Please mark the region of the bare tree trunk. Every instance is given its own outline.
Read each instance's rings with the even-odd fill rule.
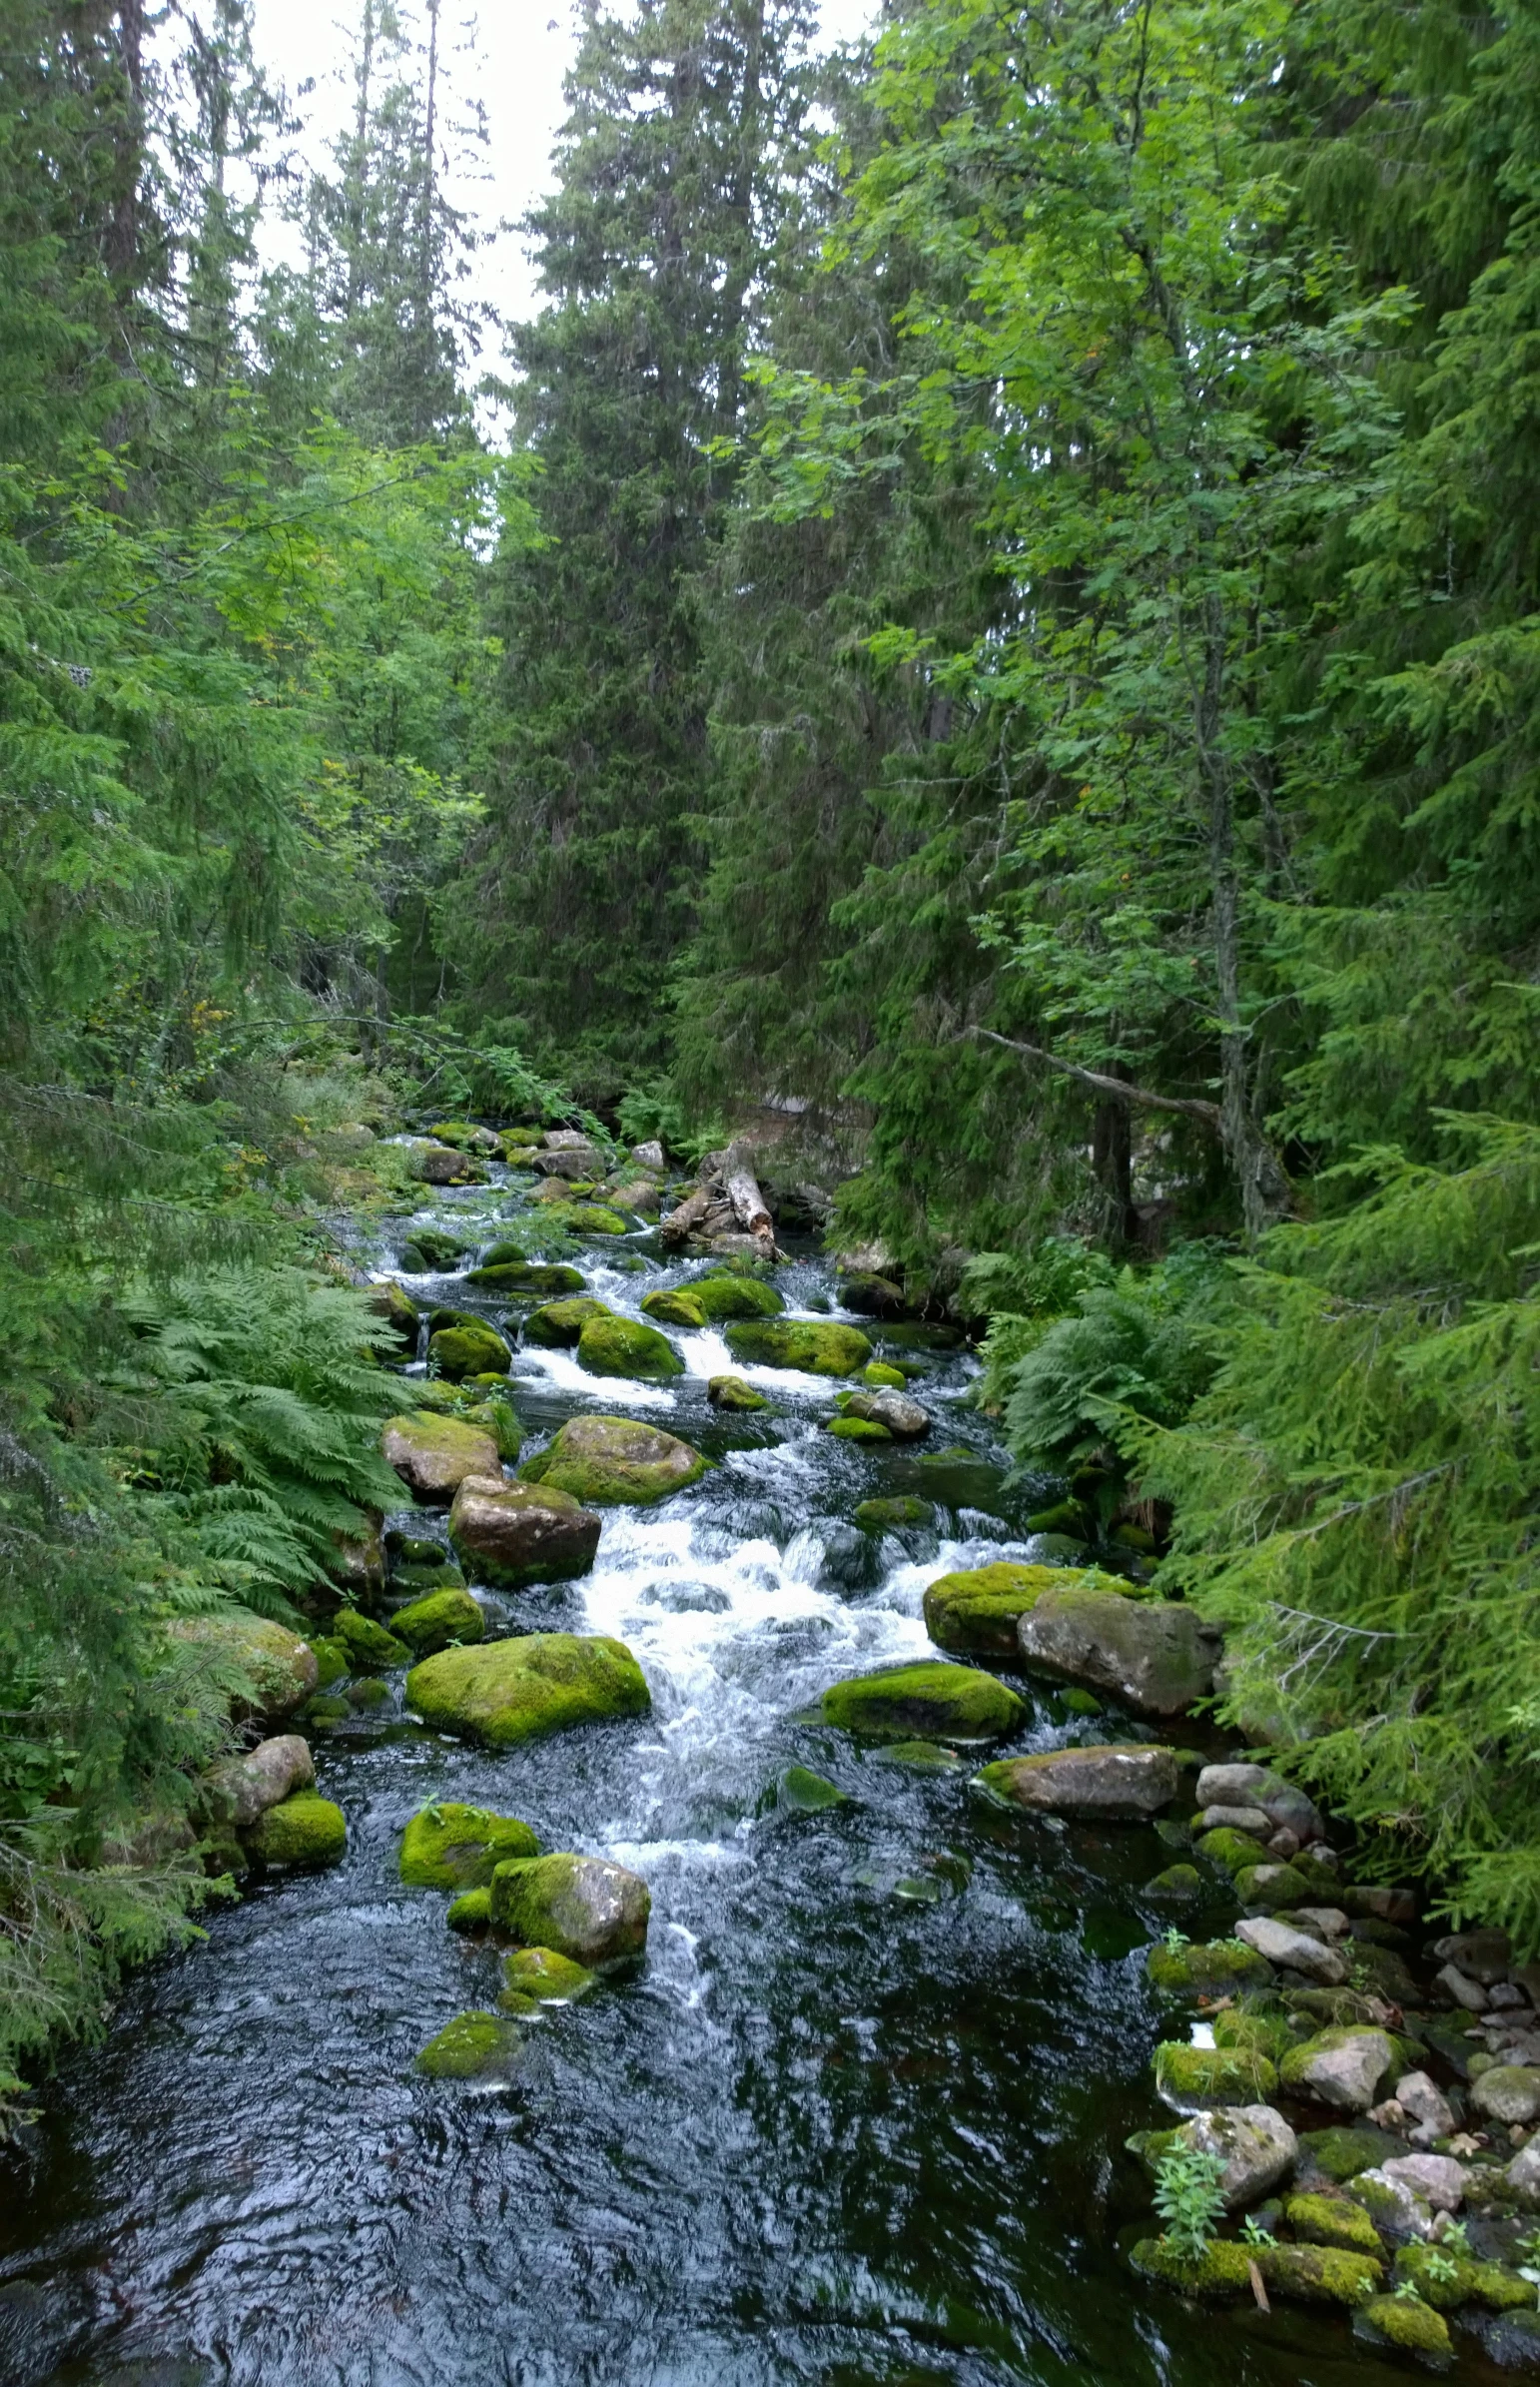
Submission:
[[[1093,1127],[1093,1171],[1105,1201],[1107,1239],[1118,1247],[1135,1239],[1138,1223],[1132,1193],[1132,1113],[1129,1103],[1113,1100],[1097,1104]],[[1121,1078],[1123,1071],[1113,1064],[1111,1073]]]

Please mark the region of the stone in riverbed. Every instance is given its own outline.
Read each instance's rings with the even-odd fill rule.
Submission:
[[[1249,1910],[1269,1912],[1302,1906],[1311,1902],[1316,1894],[1315,1884],[1302,1872],[1291,1865],[1268,1863],[1241,1869],[1234,1877],[1235,1890],[1241,1904]]]
[[[969,1741],[996,1739],[1026,1722],[1026,1703],[994,1677],[974,1669],[933,1661],[885,1669],[834,1684],[824,1693],[821,1706],[826,1721],[866,1741],[897,1742],[924,1737]]]
[[[1186,2042],[1170,2041],[1156,2045],[1154,2061],[1156,2090],[1175,2110],[1189,2112],[1264,2100],[1277,2088],[1277,2070],[1269,2058],[1237,2048],[1201,2047]]]
[[[725,1337],[732,1355],[741,1362],[835,1377],[857,1374],[873,1356],[871,1342],[859,1329],[830,1322],[779,1319],[738,1321],[727,1325]]]
[[[1472,2082],[1471,2101],[1483,2117],[1508,2125],[1533,2122],[1540,2113],[1540,2066],[1498,2064],[1484,2071]]]
[[[482,1932],[490,1928],[490,1891],[488,1886],[479,1886],[459,1894],[453,1899],[445,1915],[446,1927],[456,1932],[466,1934]]]
[[[769,1402],[740,1376],[735,1374],[719,1374],[708,1379],[707,1398],[713,1406],[732,1411],[752,1412],[767,1409]]]
[[[1299,2142],[1300,2152],[1314,2170],[1338,2182],[1345,2182],[1377,2166],[1393,2148],[1393,2142],[1374,2129],[1336,2125],[1320,2131],[1301,2134]]]
[[[175,1620],[165,1628],[168,1641],[203,1652],[222,1689],[231,1684],[232,1714],[281,1721],[302,1707],[318,1690],[319,1663],[309,1643],[285,1627],[240,1609],[224,1613]]]
[[[383,1667],[392,1667],[405,1664],[411,1654],[406,1646],[375,1621],[345,1607],[333,1618],[332,1635],[347,1651],[350,1667],[355,1674],[363,1675]]]
[[[369,1294],[369,1307],[383,1322],[377,1341],[386,1355],[399,1359],[412,1359],[416,1350],[419,1320],[416,1306],[398,1283],[388,1279],[373,1284]]]
[[[943,1575],[928,1587],[924,1596],[924,1622],[933,1641],[949,1652],[1013,1659],[1018,1653],[1018,1623],[1048,1589],[1065,1582],[1064,1569],[1000,1561],[982,1568]]]
[[[508,2019],[485,2011],[471,2010],[456,2017],[417,2053],[412,2068],[429,2078],[469,2080],[505,2076],[521,2042]]]
[[[490,1433],[451,1417],[423,1411],[386,1420],[383,1432],[382,1445],[385,1461],[399,1474],[417,1498],[428,1504],[447,1504],[459,1483],[469,1475],[496,1475],[500,1463],[496,1442]]]
[[[391,1632],[419,1658],[456,1643],[469,1643],[483,1639],[486,1621],[478,1604],[463,1587],[451,1585],[423,1596],[395,1611],[391,1618]]]
[[[1262,1987],[1271,1980],[1270,1968],[1256,1951],[1231,1941],[1170,1946],[1158,1942],[1146,1953],[1146,1973],[1153,1986],[1167,1993],[1193,1999],[1231,1996],[1239,1989]]]
[[[626,1418],[597,1415],[569,1419],[547,1447],[521,1469],[522,1481],[560,1490],[586,1503],[651,1503],[689,1487],[708,1471],[709,1462],[689,1444],[666,1432]]]
[[[549,1302],[531,1311],[523,1320],[522,1337],[523,1343],[548,1348],[574,1348],[584,1327],[591,1319],[607,1317],[612,1314],[607,1304],[589,1294]]]
[[[708,1323],[776,1317],[785,1309],[784,1298],[773,1286],[753,1276],[733,1274],[710,1274],[670,1290],[661,1290],[647,1296],[641,1305],[644,1312],[675,1324],[698,1327]]]
[[[500,1749],[579,1726],[649,1713],[651,1703],[645,1680],[630,1651],[617,1639],[554,1633],[524,1636],[439,1653],[415,1667],[405,1681],[407,1702],[435,1729],[462,1732]]]
[[[684,1374],[684,1362],[672,1344],[652,1326],[616,1315],[604,1315],[587,1319],[578,1338],[577,1355],[580,1364],[590,1373],[644,1381],[658,1381]]]
[[[824,1430],[834,1436],[852,1442],[887,1443],[894,1439],[887,1427],[875,1421],[842,1414],[829,1422]]]
[[[1456,2310],[1474,2302],[1498,2311],[1535,2308],[1537,2292],[1534,2284],[1494,2263],[1474,2260],[1443,2245],[1414,2242],[1401,2245],[1394,2259],[1396,2284],[1409,2280],[1423,2301],[1440,2311]]]
[[[1175,2147],[1216,2156],[1225,2166],[1216,2181],[1227,2212],[1237,2212],[1266,2194],[1291,2171],[1296,2157],[1296,2136],[1287,2121],[1269,2104],[1235,2105],[1196,2114],[1171,2131],[1140,2133],[1125,2143],[1149,2165],[1153,2178],[1159,2155]]]
[[[829,1780],[800,1765],[793,1765],[783,1774],[778,1785],[777,1804],[789,1813],[810,1814],[824,1812],[849,1802],[848,1796]]]
[[[403,1833],[399,1855],[400,1880],[410,1886],[452,1893],[489,1885],[496,1865],[505,1860],[537,1856],[539,1843],[531,1829],[519,1820],[459,1802],[439,1802],[428,1805],[408,1821]]]
[[[1290,2051],[1282,2060],[1281,2077],[1284,2087],[1295,2095],[1304,2095],[1346,2111],[1365,2112],[1375,2102],[1379,2081],[1395,2063],[1395,2048],[1386,2031],[1374,2027],[1349,2025],[1322,2030]]]
[[[1213,1668],[1222,1646],[1220,1636],[1183,1603],[1138,1600],[1084,1580],[1063,1578],[1023,1615],[1017,1632],[1027,1666],[1114,1696],[1143,1715],[1167,1716],[1180,1713],[1213,1690]]]
[[[315,1769],[309,1745],[301,1735],[293,1734],[269,1738],[245,1754],[219,1764],[205,1780],[221,1820],[241,1831],[255,1824],[260,1816],[298,1790],[315,1787]]]
[[[1062,1750],[992,1763],[974,1779],[980,1791],[999,1802],[1036,1812],[1088,1819],[1138,1821],[1150,1817],[1175,1798],[1178,1774],[1171,1750],[1144,1745],[1112,1746]]]
[[[876,1497],[860,1503],[853,1512],[855,1524],[863,1531],[874,1532],[929,1526],[935,1522],[936,1512],[932,1503],[912,1495]]]
[[[845,1401],[845,1416],[882,1427],[892,1438],[902,1441],[917,1439],[929,1432],[931,1424],[930,1414],[906,1392],[890,1388],[884,1388],[874,1391],[858,1391]]]
[[[1467,2183],[1466,2170],[1454,2157],[1427,2152],[1387,2158],[1381,2166],[1385,2176],[1409,2188],[1437,2211],[1455,2212],[1463,2200]]]
[[[494,1924],[527,1946],[545,1948],[590,1971],[636,1959],[645,1948],[650,1908],[648,1887],[638,1876],[608,1861],[561,1852],[544,1858],[503,1863],[493,1873],[491,1906]]]
[[[340,1807],[310,1791],[298,1792],[266,1811],[243,1837],[248,1851],[266,1866],[311,1869],[332,1865],[341,1859],[346,1849],[346,1820]]]
[[[1376,2256],[1318,2244],[1264,2246],[1255,2250],[1254,2258],[1268,2290],[1291,2300],[1355,2308],[1383,2284],[1383,2261]]]
[[[1201,2256],[1191,2259],[1180,2256],[1165,2237],[1138,2241],[1129,2258],[1136,2273],[1149,2280],[1175,2289],[1186,2298],[1236,2298],[1249,2291],[1251,2257],[1244,2246],[1235,2240],[1211,2239]]]
[[[499,1476],[467,1477],[456,1492],[449,1520],[450,1539],[463,1564],[486,1582],[505,1588],[573,1579],[590,1571],[602,1529],[602,1520],[559,1487],[523,1482],[508,1484]]]
[[[522,1260],[496,1260],[489,1258],[467,1272],[465,1281],[487,1293],[511,1299],[524,1297],[547,1301],[566,1295],[581,1294],[585,1281],[580,1271],[569,1265],[557,1263],[535,1263]]]
[[[524,1947],[510,1953],[503,1962],[503,1993],[534,2000],[538,2004],[563,2004],[576,2001],[594,1986],[594,1976],[589,1970],[553,1950],[539,1947]]]
[[[485,1169],[469,1157],[446,1147],[428,1143],[412,1148],[408,1165],[411,1176],[421,1183],[437,1187],[447,1187],[488,1182]]]
[[[1345,1955],[1308,1935],[1270,1917],[1248,1918],[1237,1926],[1235,1937],[1255,1949],[1274,1966],[1290,1968],[1323,1987],[1340,1987],[1348,1981],[1349,1967]]]
[[[1343,2196],[1308,2191],[1286,2199],[1283,2216],[1295,2237],[1306,2243],[1340,2247],[1379,2258],[1382,2250],[1372,2220],[1361,2205]]]
[[[1404,2298],[1393,2295],[1373,2295],[1354,2310],[1353,2336],[1366,2344],[1406,2352],[1434,2368],[1444,2368],[1454,2352],[1447,2325],[1442,2316],[1416,2297]]]
[[[474,1324],[456,1324],[430,1334],[427,1354],[429,1365],[440,1378],[452,1382],[487,1373],[506,1374],[511,1364],[511,1350],[505,1339],[490,1326],[478,1322]]]

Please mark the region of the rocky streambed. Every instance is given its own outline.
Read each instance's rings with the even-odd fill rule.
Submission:
[[[1439,1943],[1403,1892],[1358,1882],[1307,1799],[1187,1718],[1215,1654],[1194,1616],[1142,1597],[1138,1565],[1037,1532],[968,1396],[974,1362],[947,1330],[888,1316],[784,1230],[730,1215],[730,1171],[698,1211],[726,1246],[702,1257],[659,1236],[653,1156],[595,1189],[593,1153],[467,1137],[424,1154],[422,1206],[358,1241],[404,1384],[386,1444],[403,1500],[307,1646],[256,1629],[269,1709],[257,1749],[211,1786],[246,1893],[199,1948],[139,1981],[99,2048],[72,2058],[0,2172],[0,2377],[38,2387],[261,2382],[1340,2382],[1424,2360],[1479,2382],[1540,2365],[1531,2237],[1540,2207],[1540,1984],[1492,1934]]]

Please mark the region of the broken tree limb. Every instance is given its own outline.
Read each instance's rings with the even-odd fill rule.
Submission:
[[[1220,1106],[1200,1099],[1167,1097],[1099,1072],[1092,1071],[1038,1047],[977,1026],[966,1033],[987,1039],[1007,1049],[1042,1063],[1073,1078],[1107,1099],[1138,1107],[1194,1118],[1217,1138],[1223,1136]]]
[[[770,1257],[774,1249],[773,1221],[754,1173],[751,1148],[735,1139],[722,1157],[722,1181],[725,1193],[740,1228],[764,1248],[765,1257]]]
[[[683,1243],[694,1229],[705,1219],[717,1196],[709,1186],[702,1184],[693,1189],[676,1207],[660,1219],[659,1234],[665,1244]]]

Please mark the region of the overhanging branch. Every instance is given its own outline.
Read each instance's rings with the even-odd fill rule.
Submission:
[[[1074,1078],[1106,1099],[1137,1107],[1193,1118],[1217,1138],[1221,1135],[1221,1117],[1218,1105],[1200,1099],[1167,1097],[1078,1065],[1041,1048],[977,1026],[968,1031]]]

